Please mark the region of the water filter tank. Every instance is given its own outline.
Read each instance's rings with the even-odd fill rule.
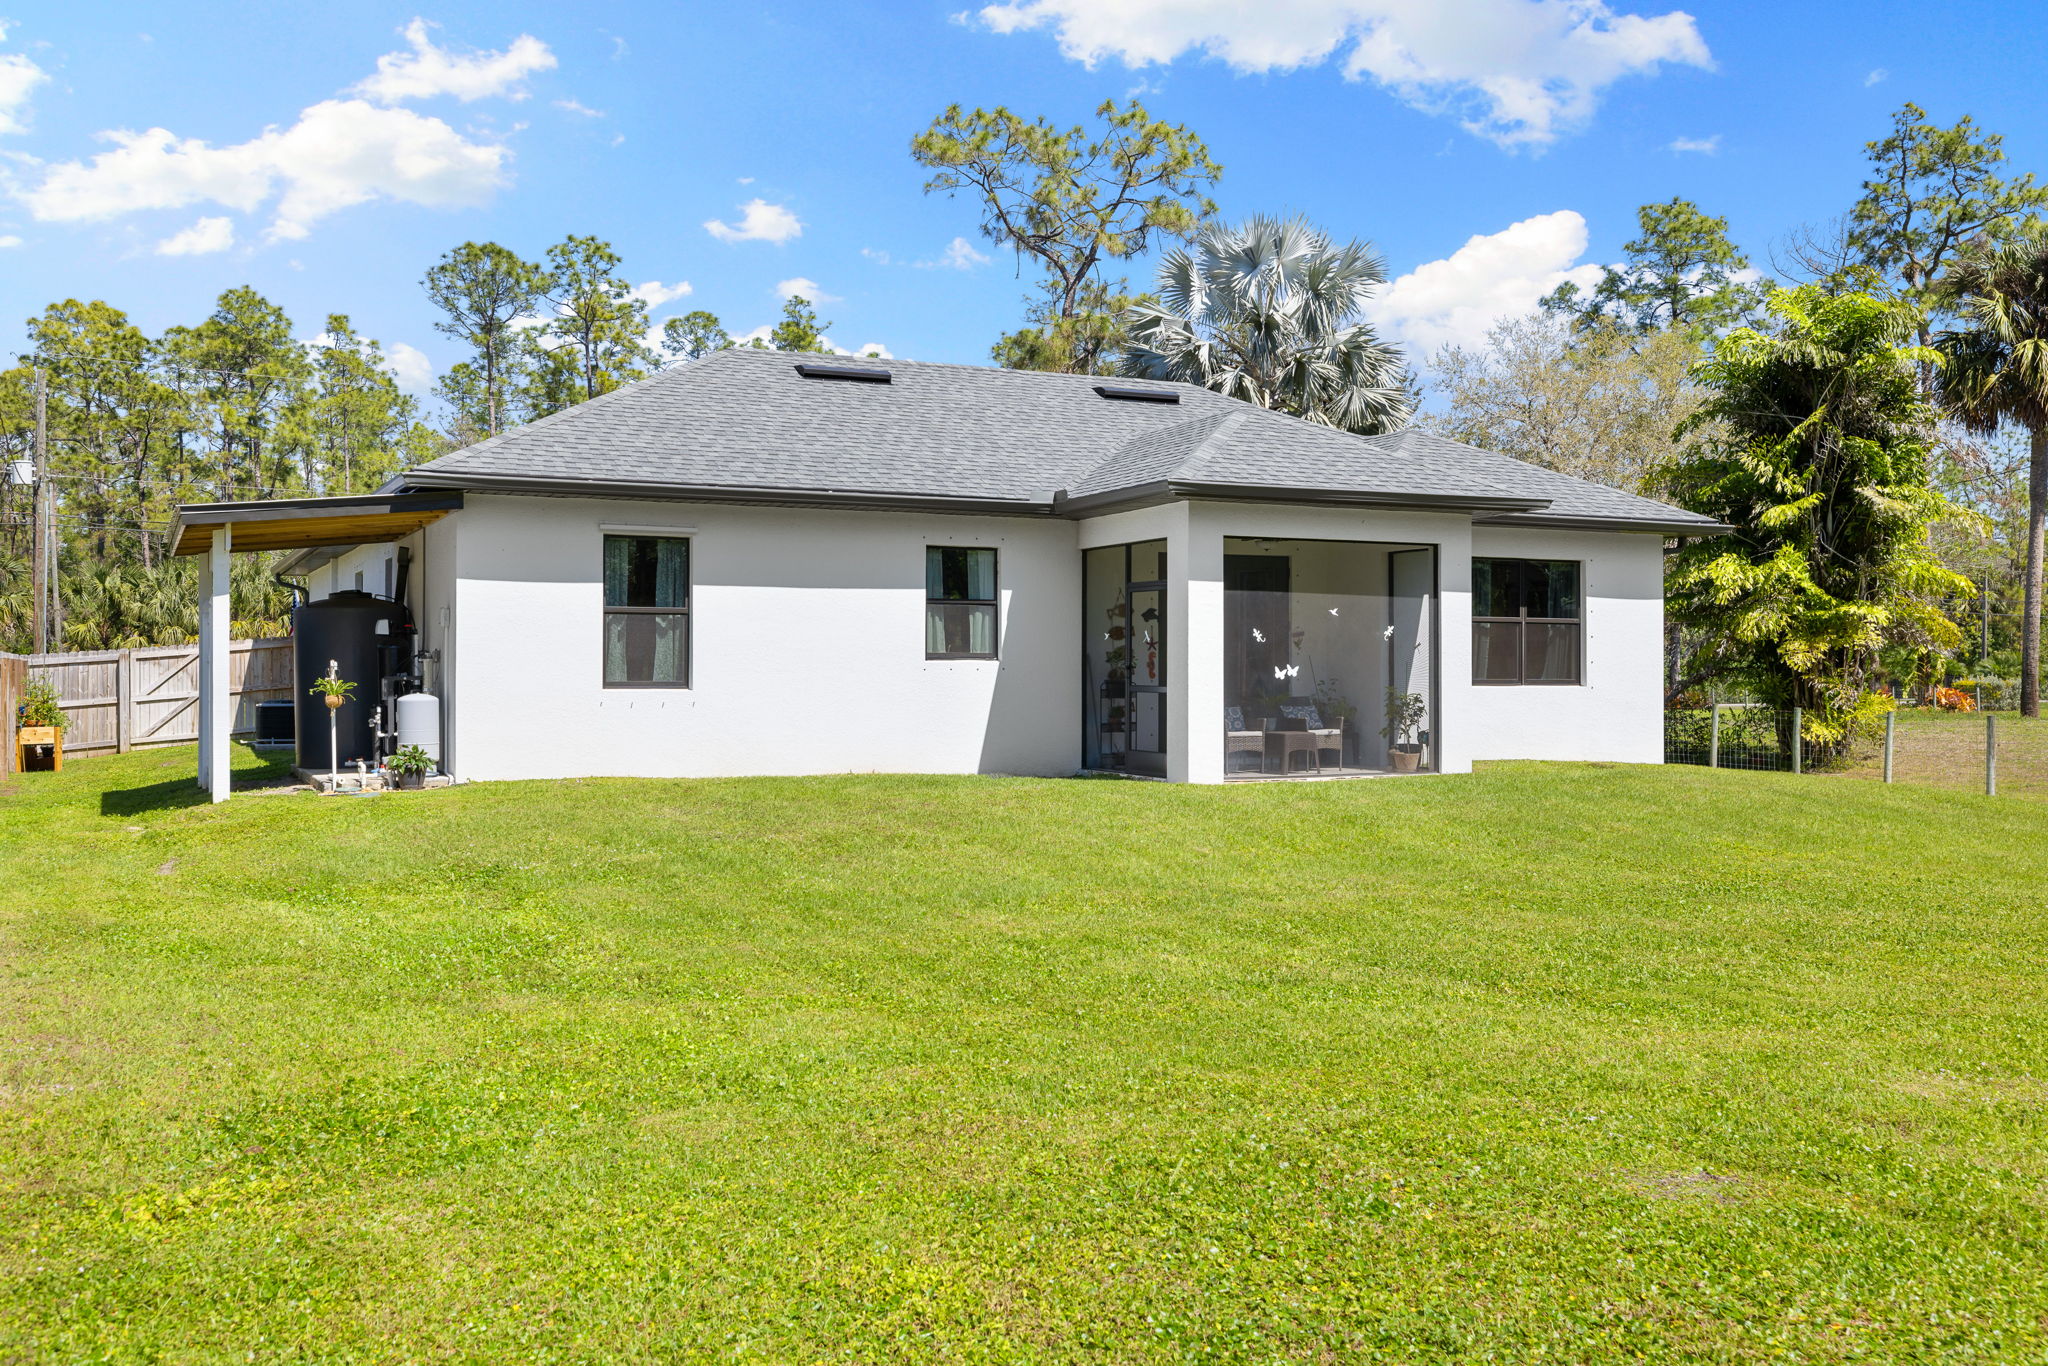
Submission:
[[[399,748],[417,745],[434,760],[437,770],[441,762],[441,724],[439,699],[432,694],[421,692],[402,695],[396,699],[396,742]]]

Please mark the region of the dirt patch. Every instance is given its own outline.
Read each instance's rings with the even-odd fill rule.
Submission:
[[[1629,1174],[1628,1183],[1650,1198],[1672,1200],[1702,1200],[1717,1203],[1734,1203],[1746,1197],[1747,1192],[1741,1180],[1735,1176],[1712,1173],[1703,1169],[1694,1171]]]
[[[2014,1077],[1960,1076],[1944,1071],[1913,1073],[1892,1083],[1893,1089],[1923,1099],[1962,1104],[2014,1104],[2030,1108],[2048,1106],[2048,1082],[2029,1076]]]

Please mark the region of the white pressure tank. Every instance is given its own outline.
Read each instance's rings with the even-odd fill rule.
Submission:
[[[401,748],[416,745],[430,755],[438,771],[441,760],[441,720],[439,699],[431,694],[421,692],[402,695],[396,699],[396,744]]]

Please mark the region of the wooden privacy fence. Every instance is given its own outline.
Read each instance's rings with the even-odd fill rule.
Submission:
[[[41,654],[26,657],[28,675],[53,683],[69,722],[64,739],[66,757],[126,752],[131,749],[197,742],[198,734],[198,645],[177,645],[94,652]],[[235,640],[229,643],[229,670],[233,734],[253,733],[256,702],[293,699],[293,645],[291,639]],[[13,715],[11,703],[6,716],[11,726]]]
[[[16,708],[21,702],[28,678],[28,659],[22,655],[0,654],[0,777],[10,773],[14,763]]]

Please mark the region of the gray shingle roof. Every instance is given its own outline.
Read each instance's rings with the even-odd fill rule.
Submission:
[[[1386,437],[1362,438],[1258,408],[1191,385],[1116,382],[1178,393],[1178,404],[1104,399],[1090,377],[906,361],[864,362],[891,371],[889,385],[801,377],[787,352],[722,351],[427,463],[402,477],[408,484],[443,487],[550,487],[750,491],[981,501],[1049,511],[1056,493],[1100,503],[1127,491],[1183,484],[1270,487],[1277,502],[1314,493],[1546,501],[1548,508],[1528,514],[1605,522],[1713,525],[1692,514],[1411,429]]]

